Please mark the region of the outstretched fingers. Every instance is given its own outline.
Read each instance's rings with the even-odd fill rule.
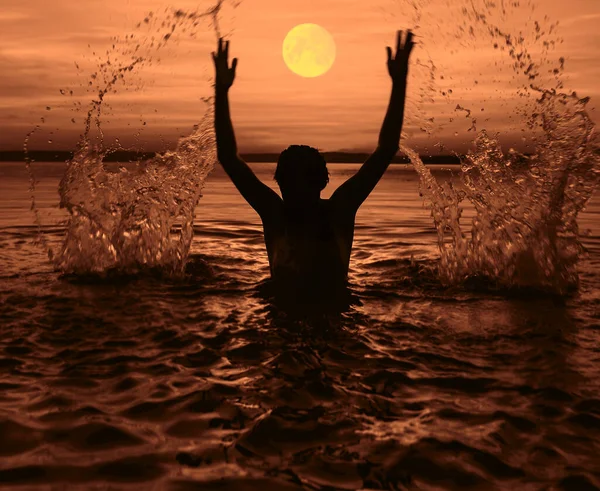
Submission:
[[[411,30],[407,30],[404,36],[405,31],[401,30],[397,30],[396,51],[396,57],[399,53],[406,52],[410,52],[414,44],[413,39],[413,34]],[[392,50],[390,47],[386,47],[387,53],[388,62],[392,61]]]
[[[409,52],[411,51],[414,45],[413,39],[413,35],[412,31],[409,30],[407,33],[406,38],[404,45],[404,49]]]
[[[234,58],[232,61],[231,68],[229,66],[228,56],[229,52],[229,41],[224,40],[223,38],[219,38],[218,43],[218,48],[216,52],[214,50],[211,54],[217,71],[223,73],[229,72],[234,78],[238,62],[238,58]]]
[[[214,59],[215,64],[224,62],[227,63],[228,59],[229,41],[225,41],[223,38],[219,38],[218,43],[217,51],[212,53],[213,61]]]
[[[402,49],[402,38],[403,32],[402,30],[398,30],[397,33],[397,38],[396,53],[399,53]]]

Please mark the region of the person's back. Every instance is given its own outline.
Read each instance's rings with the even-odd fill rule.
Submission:
[[[229,113],[228,91],[235,77],[237,59],[233,60],[232,68],[228,64],[228,43],[219,42],[218,52],[213,54],[216,70],[215,125],[219,160],[242,195],[261,217],[272,278],[280,286],[298,292],[322,293],[343,288],[347,280],[357,210],[381,178],[398,149],[403,117],[408,61],[412,45],[412,35],[409,31],[403,44],[400,31],[398,37],[396,58],[392,59],[390,47],[388,49],[388,69],[394,83],[389,106],[380,134],[378,147],[356,174],[340,186],[327,201],[319,196],[330,179],[324,158],[316,149],[303,145],[292,145],[280,154],[275,175],[282,197],[260,181],[245,162],[239,157]]]
[[[328,285],[343,284],[347,279],[354,224],[352,218],[347,216],[329,200],[318,200],[312,209],[299,212],[292,209],[286,209],[285,204],[263,223],[265,235],[265,239],[272,277],[279,282],[283,280],[311,284],[320,281]]]
[[[330,287],[343,285],[347,278],[354,227],[354,215],[345,207],[338,205],[335,199],[324,200],[320,198],[320,192],[326,185],[329,179],[325,161],[316,149],[306,146],[293,145],[283,152],[279,158],[275,178],[280,187],[283,197],[277,205],[261,215],[265,234],[265,240],[272,276],[276,281],[301,285],[308,289],[317,285]]]

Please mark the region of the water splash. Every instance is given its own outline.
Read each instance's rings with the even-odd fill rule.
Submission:
[[[475,35],[474,26],[481,26],[495,48],[507,51],[515,77],[526,80],[522,85],[515,84],[515,91],[522,100],[517,111],[522,125],[528,129],[533,152],[527,156],[512,149],[505,153],[501,147],[498,134],[491,136],[483,129],[477,130],[477,120],[468,109],[457,103],[455,111],[464,112],[476,134],[473,147],[461,161],[460,185],[439,184],[415,152],[406,146],[402,149],[409,157],[420,177],[420,191],[429,203],[437,233],[440,253],[439,272],[441,280],[448,285],[462,284],[474,278],[483,278],[487,284],[502,288],[530,288],[564,294],[577,287],[578,278],[576,265],[583,251],[579,238],[577,216],[589,200],[600,176],[600,153],[593,123],[586,112],[587,98],[579,98],[575,92],[565,94],[561,76],[565,60],[560,58],[557,66],[553,66],[547,52],[560,41],[547,38],[556,33],[556,23],[544,30],[538,21],[533,21],[533,43],[542,42],[541,59],[536,62],[528,47],[529,39],[520,32],[517,36],[492,24],[494,13],[504,20],[508,16],[507,5],[484,1],[479,11],[472,1],[462,11],[471,26],[468,30],[461,27],[461,31],[470,37]],[[462,203],[466,198],[475,207],[475,213],[469,234],[461,227]],[[547,90],[540,87],[543,72],[549,73],[555,86]]]
[[[110,171],[104,159],[113,152],[124,150],[118,139],[111,145],[106,144],[102,123],[110,109],[107,99],[120,90],[129,90],[133,85],[131,78],[139,69],[158,62],[155,55],[181,31],[193,37],[207,19],[217,38],[221,36],[219,16],[225,0],[218,1],[205,11],[186,12],[179,10],[168,10],[161,16],[150,13],[136,27],[148,32],[144,35],[129,34],[123,38],[115,38],[112,46],[98,62],[86,85],[87,91],[94,94],[84,119],[84,131],[59,186],[60,206],[69,212],[64,240],[58,251],[54,251],[40,233],[42,243],[56,268],[64,273],[101,274],[113,270],[127,274],[150,268],[177,275],[183,273],[193,237],[194,212],[205,181],[216,161],[212,106],[210,98],[203,99],[207,106],[201,121],[190,135],[180,138],[174,150],[163,152],[148,160],[122,165],[117,172]],[[32,199],[32,210],[41,229],[41,224],[35,203],[35,181],[27,151],[29,139],[37,127],[24,142]],[[82,111],[81,102],[75,102],[74,111]],[[61,95],[73,94],[73,90],[61,89]]]
[[[109,172],[102,163],[105,154],[90,147],[83,147],[70,162],[60,185],[61,204],[70,213],[65,240],[55,260],[57,267],[64,272],[77,273],[100,273],[113,269],[128,273],[136,272],[141,268],[158,268],[167,273],[183,274],[193,235],[194,210],[200,198],[203,185],[216,160],[211,111],[207,111],[202,121],[191,135],[180,139],[175,150],[165,152],[148,161],[138,163],[133,171],[122,167],[117,173]]]

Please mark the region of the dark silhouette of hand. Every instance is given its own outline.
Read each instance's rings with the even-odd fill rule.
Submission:
[[[228,59],[229,41],[223,42],[223,38],[219,38],[218,49],[217,53],[212,52],[212,55],[215,66],[215,78],[216,87],[228,89],[232,86],[235,78],[236,70],[238,59],[236,58],[233,59],[231,69],[229,66]]]
[[[397,45],[395,58],[392,58],[392,48],[386,47],[388,57],[387,64],[389,73],[393,81],[394,81],[406,78],[408,71],[408,67],[410,54],[414,45],[413,40],[413,35],[411,31],[407,29],[404,41],[402,39],[403,30],[399,30],[397,33]]]

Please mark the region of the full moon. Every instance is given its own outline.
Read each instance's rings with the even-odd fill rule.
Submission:
[[[326,73],[334,63],[336,54],[336,48],[334,40],[330,33],[322,27],[316,24],[307,23],[299,25],[290,30],[283,43],[283,57],[286,64],[291,71],[303,77],[312,78],[320,76]]]

